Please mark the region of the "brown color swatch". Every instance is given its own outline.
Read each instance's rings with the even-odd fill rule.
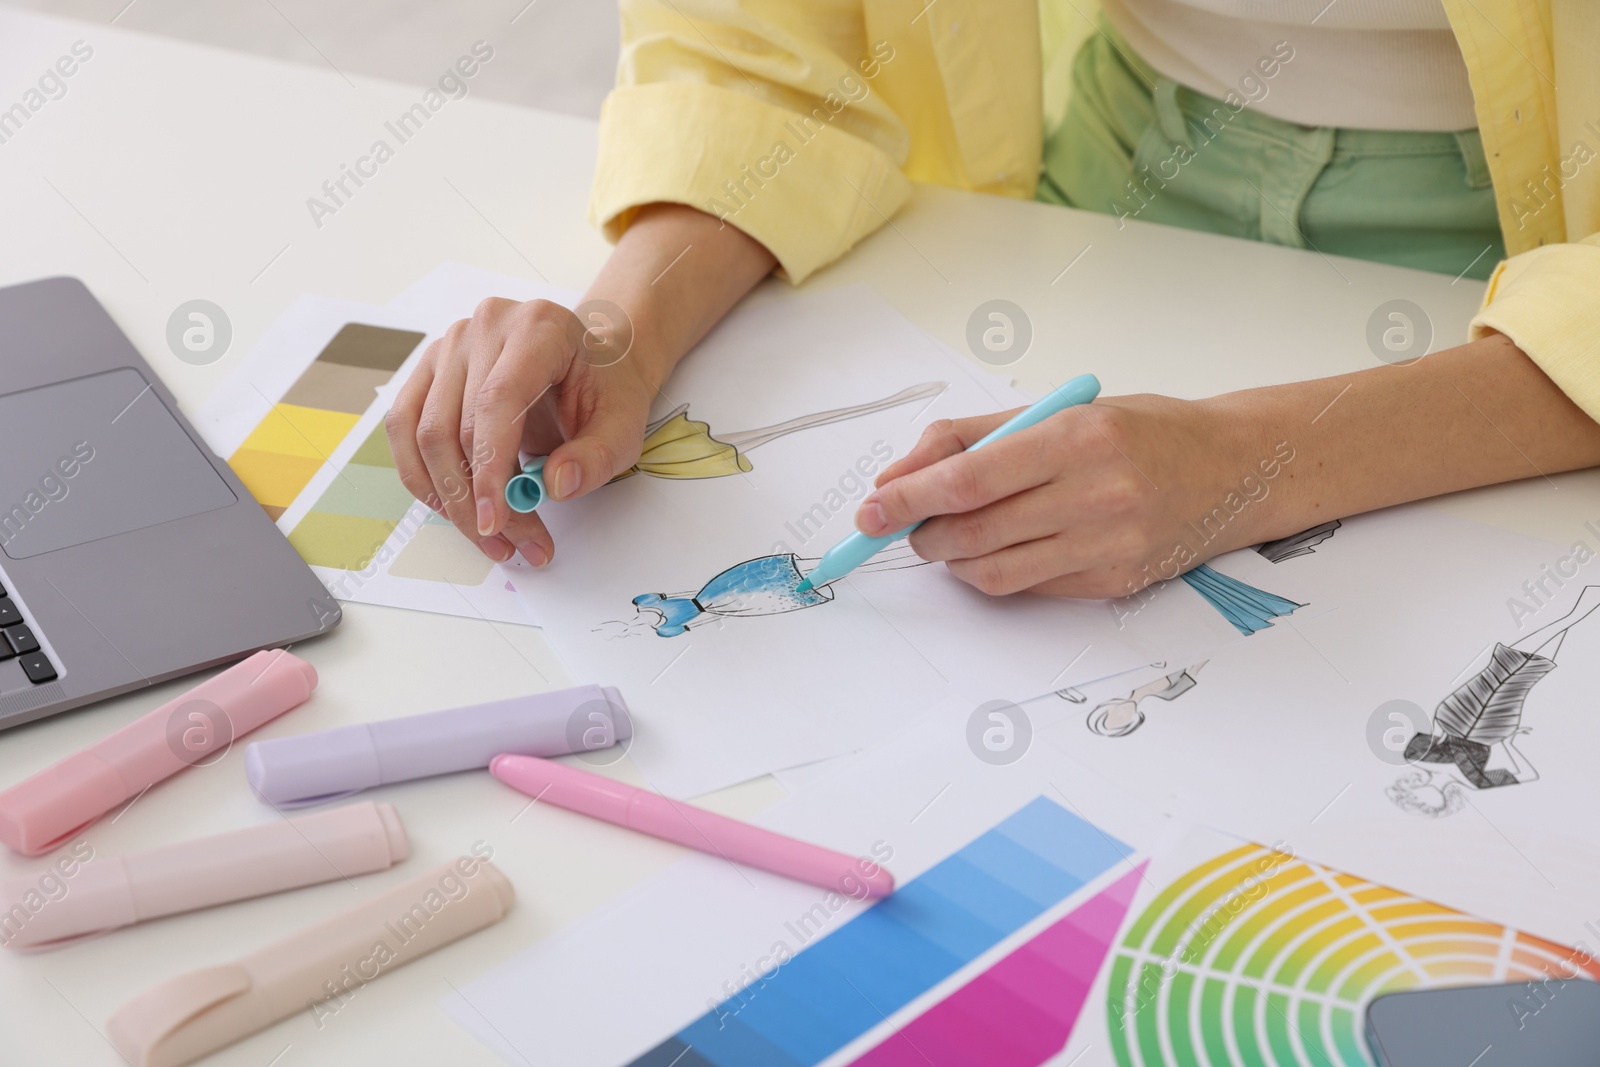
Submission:
[[[388,383],[393,371],[344,364],[318,359],[299,377],[284,396],[282,402],[299,406],[337,411],[359,415],[365,413],[375,398],[375,389]]]
[[[317,360],[348,366],[387,371],[391,374],[398,369],[424,337],[423,333],[349,322],[339,332],[318,355]]]

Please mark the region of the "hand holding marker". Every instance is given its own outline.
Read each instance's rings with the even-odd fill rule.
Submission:
[[[874,537],[856,531],[851,533],[826,552],[809,575],[798,584],[798,591],[805,592],[840,579],[894,542],[907,536],[919,526],[918,522],[890,534]],[[971,453],[1013,433],[1030,427],[1067,408],[1092,402],[1099,395],[1100,383],[1093,374],[1084,374],[1070,380],[1016,415],[964,450]]]
[[[967,451],[973,451],[1001,438],[1031,426],[1066,408],[1093,401],[1099,392],[1100,384],[1094,376],[1086,374],[1073,378],[972,445]],[[893,534],[876,537],[853,533],[829,550],[809,577],[801,582],[801,592],[839,579],[893,542],[910,534],[920,522]],[[530,460],[507,482],[504,493],[508,505],[519,514],[533,513],[549,496],[542,473],[548,457],[540,456]],[[913,392],[908,390],[889,399],[893,401]]]

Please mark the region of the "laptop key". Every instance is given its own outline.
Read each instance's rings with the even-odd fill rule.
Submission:
[[[19,610],[10,598],[6,596],[0,596],[0,627],[15,625],[24,622],[23,618]]]
[[[55,680],[58,676],[56,671],[43,651],[24,654],[20,660],[21,666],[28,677],[34,684],[41,684]]]
[[[14,652],[19,654],[39,651],[41,646],[29,627],[25,625],[18,625],[7,628],[2,631]]]
[[[9,642],[0,637],[0,662],[8,660],[12,658],[17,654]]]

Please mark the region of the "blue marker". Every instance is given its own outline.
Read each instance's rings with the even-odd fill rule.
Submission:
[[[854,531],[827,551],[813,570],[796,588],[800,593],[839,580],[894,542],[907,536],[919,526],[919,522],[891,534],[873,537]],[[1100,383],[1093,374],[1084,374],[1070,380],[986,435],[965,451],[972,452],[1009,435],[1032,426],[1067,408],[1092,402],[1100,392]]]

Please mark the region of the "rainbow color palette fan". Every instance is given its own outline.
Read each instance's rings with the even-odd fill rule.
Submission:
[[[1173,879],[1133,919],[1110,959],[1105,1023],[1120,1067],[1268,1067],[1361,1067],[1371,1063],[1362,1035],[1364,1006],[1380,994],[1432,986],[1600,977],[1600,964],[1584,953],[1299,859],[1289,853],[1252,844],[1229,850]]]

